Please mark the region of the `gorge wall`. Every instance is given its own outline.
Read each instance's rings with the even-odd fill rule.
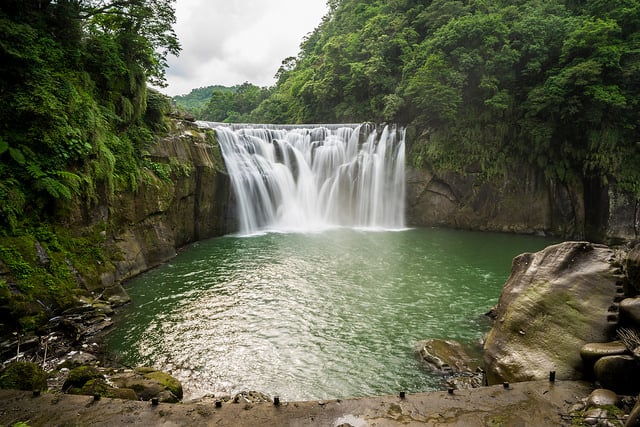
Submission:
[[[205,130],[190,122],[175,120],[171,133],[148,147],[148,161],[169,173],[164,177],[147,169],[136,191],[122,192],[95,205],[79,206],[70,213],[67,224],[70,229],[89,230],[99,226],[109,253],[113,253],[112,268],[102,268],[98,280],[89,280],[85,287],[92,291],[100,291],[113,286],[172,258],[180,248],[192,242],[232,232],[237,230],[229,178],[212,130]],[[548,181],[541,173],[526,168],[488,180],[481,180],[479,172],[437,174],[425,169],[409,169],[407,173],[407,226],[437,226],[476,230],[544,234],[609,243],[636,240],[640,227],[639,202],[632,197],[607,188],[581,183],[570,185]]]
[[[77,206],[68,219],[70,228],[84,231],[103,227],[102,235],[111,257],[112,268],[104,268],[97,281],[88,280],[85,286],[89,291],[106,292],[107,298],[112,292],[116,299],[124,295],[120,282],[156,266],[174,257],[178,249],[192,242],[228,233],[233,227],[228,215],[230,184],[213,132],[200,130],[193,122],[176,121],[172,132],[148,147],[148,159],[155,168],[163,170],[164,174],[145,170],[141,181],[135,191],[121,192],[110,198],[106,197],[96,206]]]
[[[639,201],[631,195],[618,191],[615,187],[579,182],[568,184],[547,180],[542,173],[527,167],[487,180],[480,179],[480,172],[471,170],[464,174],[449,172],[437,174],[426,169],[410,169],[407,174],[407,223],[413,226],[437,226],[476,230],[552,235],[572,239],[584,239],[595,242],[618,243],[637,239],[640,228]]]

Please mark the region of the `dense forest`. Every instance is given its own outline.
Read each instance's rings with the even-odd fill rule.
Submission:
[[[163,85],[166,54],[179,52],[179,45],[172,28],[175,19],[171,1],[87,1],[5,0],[0,5],[0,195],[0,227],[5,232],[16,229],[22,217],[38,217],[54,211],[58,201],[68,201],[77,196],[94,199],[99,188],[112,192],[120,185],[133,186],[136,180],[137,162],[145,144],[153,140],[152,132],[163,123],[158,112],[169,105],[165,96],[147,90],[147,82]]]
[[[173,0],[3,0],[0,4],[0,324],[3,331],[32,330],[58,310],[74,302],[77,274],[100,268],[105,256],[103,247],[105,224],[85,234],[63,227],[65,215],[74,205],[97,206],[100,199],[107,200],[119,191],[136,189],[145,169],[157,167],[145,155],[145,147],[154,142],[154,133],[167,131],[166,114],[171,106],[170,98],[147,88],[147,83],[163,86],[167,54],[178,54],[180,46],[172,27],[175,21]]]
[[[185,110],[199,117],[201,116],[201,111],[211,98],[214,91],[229,92],[233,92],[235,88],[231,88],[219,85],[203,87],[193,89],[187,94],[175,96],[172,98],[177,107]]]
[[[569,0],[554,2],[539,0],[329,0],[327,16],[301,43],[298,56],[283,59],[274,87],[260,88],[248,82],[237,86],[201,88],[186,108],[197,109],[198,118],[223,122],[311,123],[332,122],[397,122],[411,128],[411,165],[463,172],[471,165],[489,178],[525,164],[544,172],[549,179],[567,182],[592,180],[612,183],[640,197],[640,3],[635,0]],[[74,273],[68,266],[95,268],[104,255],[100,250],[107,224],[79,236],[61,226],[66,212],[75,205],[94,206],[122,190],[134,191],[148,171],[167,174],[145,154],[149,144],[170,126],[166,116],[171,107],[170,99],[147,86],[163,87],[167,56],[181,50],[173,28],[175,13],[172,0],[3,0],[0,4],[0,276],[0,322],[17,322],[10,327],[31,330],[46,317],[38,305],[59,309],[72,301]],[[39,244],[51,255],[45,267],[37,263]]]
[[[633,0],[569,0],[554,2],[539,0],[436,0],[426,1],[404,0],[329,0],[329,12],[318,27],[303,41],[298,57],[285,59],[276,76],[277,84],[250,114],[201,116],[209,120],[277,123],[394,122],[413,126],[417,135],[410,160],[417,168],[427,163],[435,169],[462,171],[469,163],[478,166],[486,176],[502,173],[512,165],[526,163],[542,170],[549,178],[563,181],[592,179],[604,183],[612,180],[624,189],[640,196],[640,83],[640,4]],[[220,93],[209,103],[219,105]]]

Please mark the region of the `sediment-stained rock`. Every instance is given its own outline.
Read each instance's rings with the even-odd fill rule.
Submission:
[[[583,366],[579,350],[587,343],[610,341],[615,331],[615,320],[608,311],[613,302],[620,279],[619,271],[613,264],[614,252],[606,246],[582,242],[566,242],[546,248],[539,252],[520,255],[513,260],[512,270],[502,292],[496,311],[496,320],[485,342],[484,362],[489,383],[494,384],[505,381],[523,381],[547,378],[550,371],[555,371],[558,379],[579,379],[583,377]]]

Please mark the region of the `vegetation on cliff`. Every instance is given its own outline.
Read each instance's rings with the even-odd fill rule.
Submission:
[[[640,125],[637,112],[640,93],[637,78],[640,68],[640,7],[636,1],[569,0],[554,2],[535,0],[467,0],[395,1],[329,0],[330,10],[318,27],[303,41],[298,57],[284,60],[271,94],[250,114],[254,122],[308,123],[390,121],[413,125],[419,137],[410,158],[416,167],[428,163],[436,169],[464,171],[470,164],[486,176],[501,173],[514,165],[525,164],[540,169],[551,180],[563,182],[594,180],[602,184],[612,179],[624,189],[640,195]]]
[[[0,5],[0,319],[4,332],[32,330],[61,308],[71,304],[79,283],[87,277],[97,278],[104,263],[105,223],[81,234],[64,230],[65,217],[78,205],[94,208],[121,190],[136,188],[145,167],[154,169],[153,162],[145,158],[145,146],[154,140],[153,133],[167,130],[166,117],[170,104],[168,97],[147,88],[147,82],[162,86],[167,53],[177,54],[180,47],[172,27],[175,20],[172,0],[147,1],[139,0],[5,0]]]
[[[201,120],[226,123],[256,123],[251,113],[258,105],[270,95],[271,91],[267,88],[261,88],[250,83],[246,82],[242,84],[230,87],[220,86],[211,86],[194,89],[188,94],[172,97],[177,106],[193,114]]]

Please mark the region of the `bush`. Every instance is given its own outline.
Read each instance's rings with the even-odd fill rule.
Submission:
[[[29,362],[14,362],[7,367],[0,375],[0,388],[7,389],[30,390],[47,390],[47,374],[39,365]]]

